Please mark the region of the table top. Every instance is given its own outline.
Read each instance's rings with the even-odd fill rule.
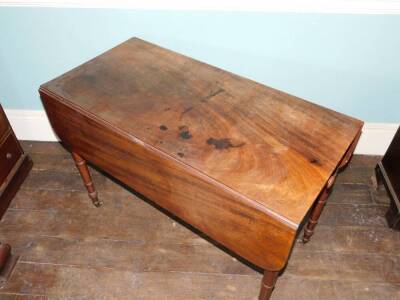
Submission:
[[[299,225],[362,127],[361,121],[322,107],[290,95],[139,39],[133,38],[80,66],[45,84],[41,88],[74,105],[78,106],[89,115],[99,118],[146,146],[156,148],[178,163],[183,163],[237,193],[262,206],[273,215],[295,227]]]

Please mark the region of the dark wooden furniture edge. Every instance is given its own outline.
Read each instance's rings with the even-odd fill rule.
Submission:
[[[32,161],[28,155],[23,154],[10,172],[9,174],[0,188],[0,217],[4,214],[9,205],[9,204],[17,192],[20,186],[23,182],[27,176],[33,165]],[[14,268],[20,256],[12,254],[12,250],[10,245],[4,243],[0,243],[0,288],[8,279],[11,275]]]
[[[390,198],[390,206],[385,216],[386,219],[389,226],[394,229],[400,230],[400,200],[397,195],[392,185],[389,177],[381,160],[375,167],[375,171],[377,182],[379,185],[383,184]]]
[[[3,135],[0,140],[0,144],[2,144],[7,138],[11,133],[12,135],[12,130],[13,129],[9,128],[7,130]]]
[[[0,205],[0,216],[2,216],[7,208],[12,199],[27,176],[33,165],[31,158],[27,154],[23,154],[20,158],[7,177],[4,183],[0,187],[0,196],[1,200]]]

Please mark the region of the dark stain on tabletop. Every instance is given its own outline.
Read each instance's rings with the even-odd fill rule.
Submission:
[[[311,158],[310,160],[309,158],[310,163],[318,165],[320,165],[320,163],[319,159],[315,158]]]
[[[246,144],[242,142],[242,143],[235,144],[228,138],[222,138],[218,139],[214,138],[210,138],[206,141],[208,145],[212,145],[216,148],[215,149],[221,150],[222,149],[234,148],[241,147]]]
[[[190,132],[188,127],[184,125],[185,126],[180,126],[178,127],[180,132],[179,133],[179,137],[182,139],[188,140],[188,139],[192,138],[192,134]]]

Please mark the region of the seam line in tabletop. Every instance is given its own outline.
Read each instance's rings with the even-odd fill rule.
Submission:
[[[283,222],[291,228],[297,231],[298,227],[298,224],[270,209],[255,199],[251,199],[232,188],[222,183],[198,169],[182,161],[177,159],[164,151],[149,144],[144,142],[136,136],[121,129],[100,117],[97,116],[90,112],[89,112],[78,105],[54,93],[42,86],[40,86],[39,91],[60,101],[67,106],[78,111],[90,119],[107,126],[119,134],[130,139],[132,141],[152,151],[162,155],[169,160],[173,160],[190,171],[192,173],[194,172],[201,176],[202,178],[212,182],[212,184],[224,187],[226,189],[231,193],[253,207],[257,208],[277,220]]]

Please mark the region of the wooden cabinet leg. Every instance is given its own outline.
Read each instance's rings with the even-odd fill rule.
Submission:
[[[94,187],[93,181],[92,179],[88,168],[86,162],[81,156],[74,152],[72,152],[72,156],[78,169],[83,180],[84,184],[87,188],[88,194],[93,203],[96,207],[101,207],[102,203],[98,198],[97,193]]]
[[[331,190],[336,178],[336,174],[332,175],[328,181],[317,202],[311,213],[311,215],[307,225],[305,229],[304,230],[303,243],[307,243],[310,239],[313,234],[319,218],[326,203]]]
[[[261,285],[260,293],[259,296],[259,300],[266,300],[270,299],[273,290],[278,277],[279,272],[277,271],[269,271],[265,270]]]
[[[391,199],[390,204],[390,206],[385,216],[389,227],[395,229],[400,230],[400,212],[397,207],[393,199]]]
[[[11,250],[11,246],[9,244],[1,243],[0,244],[0,288],[2,288],[7,281],[11,275],[18,260],[19,256],[17,255],[13,255]]]
[[[378,163],[375,168],[375,179],[376,181],[374,185],[375,189],[378,189],[378,187],[384,184],[383,180],[383,176],[381,171],[380,168],[380,164]]]

